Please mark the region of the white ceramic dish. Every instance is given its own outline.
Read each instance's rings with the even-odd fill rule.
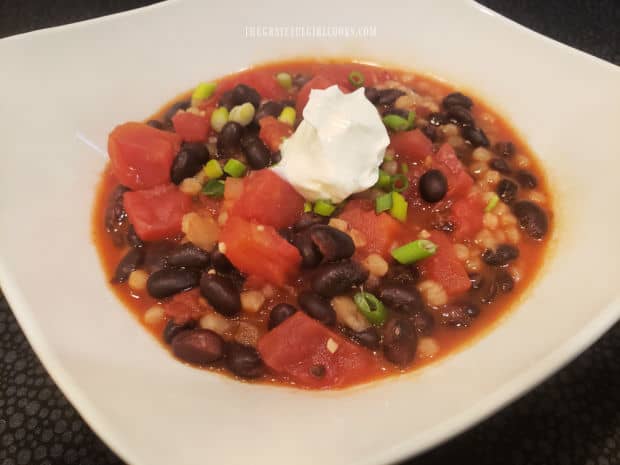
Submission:
[[[0,175],[0,280],[18,320],[51,375],[97,433],[131,464],[275,463],[364,465],[392,462],[418,452],[470,426],[543,379],[590,344],[620,316],[620,242],[617,238],[620,158],[616,135],[620,116],[620,69],[530,32],[470,1],[407,1],[386,11],[379,3],[317,0],[309,10],[285,2],[235,2],[212,4],[191,0],[170,2],[116,16],[0,40],[2,102],[0,108],[2,169]],[[309,392],[244,384],[183,366],[174,360],[138,325],[107,288],[90,236],[90,218],[95,184],[104,165],[107,132],[119,122],[144,118],[173,96],[199,82],[262,61],[301,55],[357,56],[427,72],[474,90],[510,119],[543,160],[557,194],[554,247],[540,279],[519,308],[479,342],[419,373],[343,392]],[[376,38],[244,38],[244,26],[302,25],[375,25]]]

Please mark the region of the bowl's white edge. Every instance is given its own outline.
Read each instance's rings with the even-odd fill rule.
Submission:
[[[478,423],[526,392],[560,369],[591,345],[616,322],[620,315],[620,296],[604,308],[596,319],[583,329],[511,381],[497,388],[492,395],[452,418],[421,434],[414,446],[407,440],[366,458],[358,465],[372,465],[395,462],[420,453]],[[121,437],[116,436],[96,407],[64,368],[60,359],[51,349],[28,307],[19,288],[13,279],[10,272],[0,259],[0,281],[4,293],[18,322],[28,339],[34,351],[52,378],[98,436],[124,460],[129,463],[137,463],[137,458]],[[574,54],[620,74],[620,67],[559,42],[527,28],[472,0],[464,0],[470,5],[526,33],[531,34],[566,53]],[[167,7],[182,0],[168,0],[163,2],[102,17],[7,37],[3,41],[18,40],[24,37],[59,32],[92,23],[112,20],[118,17],[139,14],[147,10]]]

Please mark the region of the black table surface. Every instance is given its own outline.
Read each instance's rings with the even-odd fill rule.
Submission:
[[[523,464],[596,465],[620,464],[620,323],[616,325],[591,348],[547,381],[490,418],[455,438],[409,461],[406,465],[453,464],[492,464],[519,465]],[[123,463],[99,439],[84,422],[52,381],[30,347],[5,300],[0,296],[0,465],[69,464],[94,465]],[[483,4],[532,29],[616,64],[620,64],[620,0],[591,0],[568,2],[561,0],[483,0]],[[101,0],[94,2],[79,0],[52,1],[0,0],[0,37],[103,15],[152,3],[147,0]]]

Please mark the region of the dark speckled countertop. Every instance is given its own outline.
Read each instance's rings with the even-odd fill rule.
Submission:
[[[410,461],[406,465],[450,464],[503,465],[539,464],[578,465],[620,465],[620,324],[617,324],[591,348],[543,384],[482,423],[442,445]],[[122,463],[97,437],[83,421],[49,377],[30,347],[6,302],[0,296],[0,465],[49,465],[66,464],[97,465]],[[620,64],[620,0],[588,0],[569,2],[558,0],[483,0],[483,4],[532,29],[616,64]],[[93,2],[78,0],[51,1],[17,0],[0,0],[0,37],[103,15],[152,3],[147,0],[100,0]]]

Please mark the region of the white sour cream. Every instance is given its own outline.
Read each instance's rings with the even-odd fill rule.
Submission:
[[[307,104],[303,112],[303,119],[291,137],[284,141],[280,148],[282,159],[272,170],[286,180],[303,196],[308,200],[328,199],[335,203],[339,203],[352,194],[363,191],[371,187],[377,182],[379,168],[384,158],[385,150],[389,143],[389,136],[377,110],[365,97],[363,87],[349,94],[343,94],[337,86],[332,86],[324,90],[312,90]]]

